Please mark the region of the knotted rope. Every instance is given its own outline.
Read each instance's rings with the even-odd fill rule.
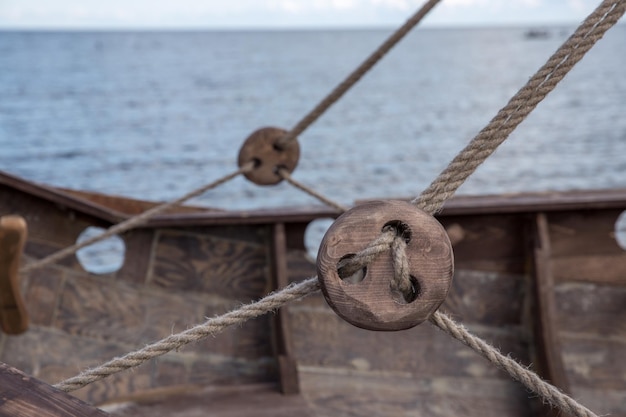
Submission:
[[[528,83],[451,163],[423,193],[412,201],[428,213],[434,214],[476,168],[507,138],[510,133],[555,86],[582,57],[626,11],[626,0],[614,1],[605,0],[600,5]],[[178,334],[170,336],[143,349],[112,360],[103,365],[61,382],[55,386],[65,391],[72,391],[107,376],[135,366],[191,342],[216,333],[233,324],[240,324],[247,320],[278,308],[288,302],[311,294],[319,289],[319,281],[314,277],[297,284],[289,286],[258,301],[209,320],[203,324]],[[456,323],[442,312],[436,312],[431,318],[432,323],[506,371],[513,377],[550,403],[575,416],[586,417],[597,417],[594,413],[543,380],[536,375],[479,338],[470,334],[462,325]],[[391,248],[394,254],[394,267],[400,282],[407,279],[402,259],[396,260],[396,255],[401,258],[404,250],[395,232],[388,230],[353,258],[345,260],[339,267],[356,272],[383,251]]]

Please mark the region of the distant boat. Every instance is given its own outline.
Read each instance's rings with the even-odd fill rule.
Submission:
[[[546,39],[550,37],[551,35],[549,31],[544,29],[529,29],[524,33],[524,37],[527,39]]]

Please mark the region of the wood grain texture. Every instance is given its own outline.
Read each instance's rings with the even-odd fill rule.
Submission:
[[[543,377],[566,393],[570,393],[570,385],[563,365],[561,342],[557,328],[556,317],[557,309],[554,294],[554,278],[552,272],[551,256],[552,256],[547,216],[543,213],[538,213],[535,217],[535,223],[533,229],[533,267],[536,311],[534,315],[535,323],[535,342],[539,348],[537,369]]]
[[[133,397],[127,398],[125,403],[109,404],[105,407],[111,410],[111,415],[118,417],[202,417],[209,416],[232,417],[245,417],[249,416],[266,417],[289,417],[296,416],[308,417],[313,415],[302,397],[297,395],[287,396],[281,395],[273,384],[251,384],[234,387],[209,387],[187,386],[177,390],[157,390]]]
[[[108,414],[66,393],[55,389],[49,385],[28,376],[20,371],[0,362],[0,417],[104,417]]]
[[[606,285],[600,285],[584,283],[562,283],[555,287],[556,303],[558,307],[556,318],[560,330],[569,334],[576,333],[596,338],[619,339],[626,341],[626,288]]]
[[[524,276],[520,274],[481,271],[461,269],[455,269],[455,274],[450,291],[442,306],[444,310],[462,319],[464,323],[473,323],[496,327],[517,326],[521,325],[523,297],[519,297],[523,292]]]
[[[44,268],[29,272],[26,277],[27,285],[25,293],[25,301],[33,324],[43,326],[51,326],[55,318],[57,306],[62,295],[65,273],[61,268]]]
[[[329,309],[323,310],[301,307],[291,309],[293,329],[295,353],[301,366],[369,372],[389,372],[420,377],[454,376],[476,378],[510,378],[506,374],[465,346],[453,340],[447,335],[430,325],[424,325],[400,332],[372,332],[352,326],[337,316]],[[529,363],[521,328],[512,328],[507,331],[488,327],[470,327],[471,331],[477,334],[523,363]]]
[[[584,387],[588,388],[626,391],[626,340],[613,340],[586,338],[571,334],[563,335],[563,355],[567,373],[572,386]]]
[[[507,214],[496,215],[492,214],[484,214],[477,216],[442,216],[438,217],[444,227],[449,229],[453,227],[462,232],[463,238],[454,245],[455,259],[455,267],[459,269],[476,270],[488,272],[525,273],[524,255],[525,251],[524,242],[519,238],[523,235],[524,227],[524,216],[518,216]]]
[[[358,373],[344,373],[318,372],[304,368],[301,374],[304,395],[318,417],[352,417],[361,416],[384,417],[392,416],[421,417],[445,417],[454,416],[499,417],[504,415],[514,417],[526,417],[530,416],[528,395],[522,387],[513,381],[487,378],[478,379],[458,377],[452,378],[439,377],[435,378],[421,377],[410,378],[394,375],[369,375]]]
[[[151,275],[151,284],[164,288],[204,292],[245,301],[261,297],[268,290],[268,281],[267,248],[235,240],[222,239],[204,235],[169,231],[163,231],[158,238]]]
[[[0,324],[3,332],[14,335],[22,333],[28,329],[29,319],[28,312],[22,294],[19,268],[22,257],[27,234],[27,224],[23,217],[15,215],[0,216]]]
[[[428,319],[444,300],[450,288],[454,267],[452,249],[448,236],[442,226],[432,217],[408,203],[400,201],[374,201],[353,208],[338,218],[325,235],[320,246],[317,263],[318,276],[323,293],[329,304],[342,318],[356,326],[371,330],[400,330],[412,327]],[[389,285],[395,272],[391,251],[381,254],[367,266],[365,276],[361,282],[353,283],[340,278],[337,265],[342,258],[356,254],[381,235],[385,226],[398,222],[407,227],[409,236],[406,251],[410,273],[419,283],[419,293],[414,301],[405,303],[402,295],[396,295]]]
[[[238,157],[238,166],[241,167],[250,162],[255,162],[254,170],[244,173],[247,179],[258,185],[269,185],[276,184],[282,181],[282,177],[277,172],[277,168],[284,168],[291,174],[297,165],[300,154],[300,149],[297,140],[291,141],[282,148],[277,147],[278,141],[288,132],[283,129],[271,127],[266,127],[255,131],[247,138],[240,149]]]

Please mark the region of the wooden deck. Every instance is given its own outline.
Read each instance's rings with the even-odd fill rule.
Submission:
[[[295,414],[336,417],[361,415],[378,416],[538,416],[547,414],[540,401],[484,359],[428,324],[398,333],[369,332],[347,324],[333,313],[319,294],[282,308],[280,315],[267,315],[219,335],[71,393],[90,404],[102,405],[114,415],[155,415],[173,415],[172,404],[189,407],[188,417],[200,409],[220,415],[244,415],[252,408],[259,415]],[[477,334],[534,369],[599,414],[626,415],[626,251],[616,241],[616,220],[626,209],[626,190],[452,199],[438,217],[454,243],[456,273],[451,291],[443,308]],[[30,330],[19,336],[0,335],[0,360],[45,382],[54,383],[107,360],[257,298],[286,283],[313,276],[316,271],[304,248],[304,233],[312,220],[336,216],[331,209],[316,207],[279,211],[227,212],[188,208],[159,216],[143,226],[123,235],[126,259],[119,271],[102,275],[87,273],[75,256],[23,276],[21,284],[31,322]],[[106,227],[150,206],[147,202],[52,189],[0,174],[0,215],[21,214],[28,222],[29,232],[24,261],[29,262],[74,243],[86,226]],[[133,403],[114,412],[111,403]]]

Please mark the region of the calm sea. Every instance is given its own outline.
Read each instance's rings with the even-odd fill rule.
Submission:
[[[236,169],[236,158],[241,142],[256,128],[272,125],[289,129],[390,34],[388,30],[341,31],[211,32],[0,32],[0,169],[32,180],[60,186],[158,200],[171,199]],[[547,28],[547,38],[526,39],[525,28],[505,29],[427,29],[415,31],[323,117],[300,137],[301,161],[293,176],[343,204],[368,197],[415,196],[443,169],[450,159],[484,126],[571,32],[572,28]],[[496,153],[459,191],[466,194],[626,187],[626,24],[613,28]],[[193,203],[232,209],[309,204],[315,201],[285,184],[263,189],[238,179],[198,199]]]

